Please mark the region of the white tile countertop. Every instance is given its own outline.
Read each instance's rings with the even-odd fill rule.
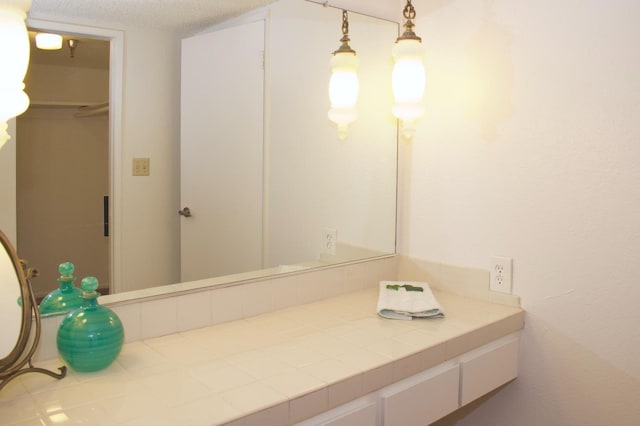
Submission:
[[[0,394],[0,423],[8,425],[77,424],[106,425],[205,425],[228,424],[239,425],[295,423],[403,379],[521,329],[524,322],[524,313],[521,308],[496,304],[435,290],[434,294],[447,314],[444,319],[406,321],[383,319],[376,314],[377,287],[320,301],[208,327],[126,344],[117,360],[108,369],[94,373],[78,373],[71,370],[63,380],[55,380],[40,374],[25,374],[10,383]],[[62,364],[59,359],[35,364],[54,370]]]

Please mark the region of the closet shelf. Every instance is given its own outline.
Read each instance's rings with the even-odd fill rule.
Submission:
[[[108,113],[109,109],[109,102],[104,102],[100,103],[92,102],[68,101],[61,101],[33,100],[29,103],[31,108],[64,108],[71,109],[76,108],[77,112],[73,115],[76,117],[88,117]]]
[[[109,103],[108,102],[104,103],[84,106],[79,108],[77,112],[73,115],[78,118],[84,117],[88,117],[105,114],[109,113]]]

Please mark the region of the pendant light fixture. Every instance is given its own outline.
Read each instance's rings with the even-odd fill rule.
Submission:
[[[341,45],[338,50],[334,51],[331,60],[331,64],[332,74],[329,85],[329,95],[331,103],[331,108],[328,113],[329,119],[338,125],[338,136],[342,141],[346,138],[348,130],[348,125],[357,118],[357,113],[355,107],[357,101],[359,90],[359,84],[357,74],[357,70],[359,63],[356,53],[348,44],[350,40],[348,33],[349,32],[348,11],[342,10],[342,32]]]
[[[415,131],[415,120],[423,114],[424,110],[422,102],[425,86],[425,73],[422,58],[421,38],[416,35],[413,30],[416,13],[411,0],[407,0],[403,13],[405,19],[404,28],[404,33],[397,39],[392,52],[395,62],[392,74],[392,86],[395,102],[392,108],[392,112],[402,123],[402,132],[406,139],[411,139]]]
[[[24,90],[24,80],[29,61],[30,48],[28,35],[25,23],[26,15],[31,6],[31,0],[3,0],[0,4],[0,52],[2,64],[0,68],[0,149],[10,137],[7,132],[7,121],[12,118],[21,114],[26,110],[29,104],[29,99]]]

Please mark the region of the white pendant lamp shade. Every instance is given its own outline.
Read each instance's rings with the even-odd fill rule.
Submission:
[[[29,105],[29,99],[24,90],[24,79],[29,61],[29,40],[25,23],[26,13],[31,5],[31,0],[3,0],[0,4],[0,53],[1,57],[0,76],[0,148],[9,138],[7,131],[7,121],[12,118],[23,113]]]
[[[355,108],[359,92],[359,83],[357,75],[357,71],[359,60],[354,53],[337,53],[332,57],[331,62],[332,74],[329,86],[329,95],[331,103],[331,108],[328,114],[329,119],[337,124],[340,139],[345,139],[347,134],[348,125],[357,119],[357,112]]]
[[[423,64],[421,38],[416,35],[413,30],[416,13],[411,1],[408,0],[402,14],[406,20],[404,24],[405,31],[397,40],[393,48],[392,53],[395,62],[392,74],[392,86],[395,102],[392,108],[392,112],[401,122],[402,132],[406,139],[411,139],[415,131],[415,122],[424,112],[422,101],[425,89],[425,72]]]
[[[36,47],[43,50],[58,50],[62,48],[63,37],[59,34],[45,33],[38,33],[35,37],[36,43]]]
[[[340,39],[341,45],[333,54],[331,61],[331,67],[332,73],[329,84],[329,96],[331,104],[331,108],[328,113],[328,118],[338,125],[338,136],[342,141],[346,138],[348,131],[348,125],[357,119],[356,105],[359,93],[359,83],[357,73],[359,62],[355,52],[348,44],[350,40],[348,33],[349,28],[348,17],[348,11],[342,10],[342,38]]]
[[[395,62],[392,74],[392,86],[395,102],[392,108],[392,114],[402,121],[405,127],[412,127],[413,122],[425,112],[422,103],[425,87],[425,72],[421,55],[421,42],[413,39],[398,40],[393,49],[393,55]]]

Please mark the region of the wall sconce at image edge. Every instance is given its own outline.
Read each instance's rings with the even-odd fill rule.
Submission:
[[[410,140],[415,132],[415,122],[424,112],[422,101],[425,88],[425,73],[422,58],[421,38],[416,35],[413,30],[416,13],[411,0],[407,0],[403,13],[405,19],[404,32],[397,40],[392,50],[392,54],[395,62],[392,74],[392,86],[395,102],[392,108],[392,114],[402,122],[402,132],[405,138]]]
[[[350,40],[348,34],[348,19],[347,10],[342,10],[342,32],[343,36],[340,40],[342,43],[338,50],[334,51],[331,60],[331,65],[332,73],[329,85],[329,95],[331,103],[331,108],[328,113],[328,118],[338,125],[338,135],[341,141],[346,138],[348,131],[348,125],[357,119],[357,114],[355,106],[358,98],[359,90],[359,83],[357,73],[359,62],[355,52],[348,44]]]
[[[8,120],[21,114],[28,108],[29,99],[24,90],[24,80],[29,61],[30,45],[25,21],[27,12],[31,6],[31,0],[0,0],[0,55],[2,55],[2,66],[0,66],[0,149],[10,137],[7,132]]]

